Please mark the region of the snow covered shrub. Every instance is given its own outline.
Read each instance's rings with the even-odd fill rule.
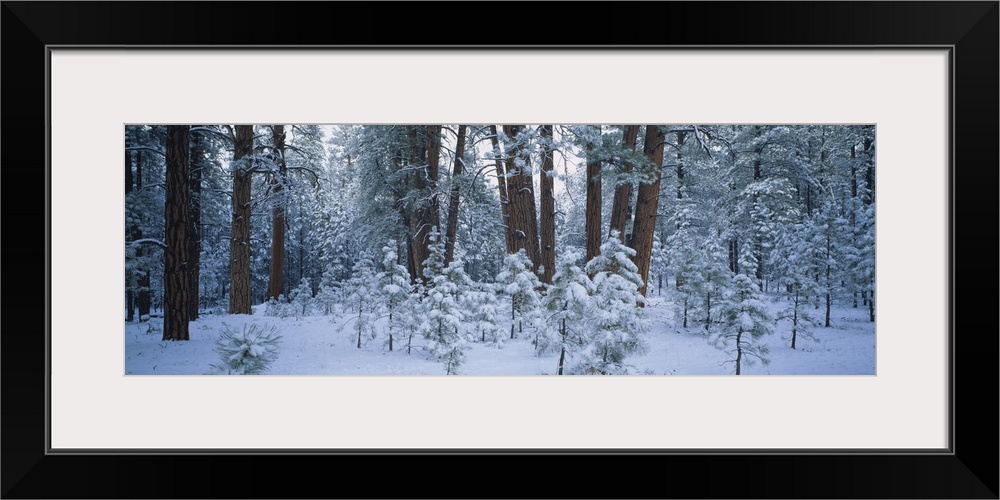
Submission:
[[[222,372],[239,375],[260,374],[268,371],[270,365],[278,356],[281,337],[277,328],[272,325],[265,326],[254,323],[246,323],[241,330],[236,330],[223,322],[223,331],[216,343],[215,351],[219,354],[221,364],[211,366]]]
[[[306,315],[309,308],[313,301],[311,284],[309,278],[303,277],[299,285],[289,293],[290,305],[294,305],[294,314],[297,319]]]
[[[805,225],[795,224],[778,235],[778,243],[772,253],[770,262],[782,286],[782,291],[787,298],[788,306],[779,313],[778,319],[788,319],[791,324],[790,340],[792,349],[795,349],[798,337],[804,337],[816,342],[820,341],[812,333],[812,327],[819,324],[818,319],[810,314],[806,305],[806,298],[811,295],[818,296],[821,292],[819,285],[814,278],[815,274],[809,258],[809,244],[805,237]]]
[[[384,255],[383,264],[384,271],[378,274],[377,279],[381,301],[388,313],[387,332],[389,351],[393,351],[394,341],[408,326],[406,308],[409,304],[412,287],[410,283],[407,268],[397,263],[396,240],[389,240],[383,251]]]
[[[269,298],[265,306],[265,316],[284,318],[290,317],[295,315],[295,306],[288,303],[286,297],[282,294],[276,299],[272,297]]]
[[[638,291],[643,282],[636,266],[632,261],[635,251],[621,243],[615,230],[600,248],[600,254],[588,262],[585,269],[593,284],[593,301],[589,322],[593,329],[592,337],[574,371],[579,373],[596,374],[627,374],[630,368],[625,362],[626,356],[644,353],[646,346],[646,335],[650,329],[644,309],[637,306],[645,300]]]
[[[535,349],[540,353],[559,351],[557,374],[562,376],[568,363],[586,346],[590,336],[590,326],[586,320],[592,304],[591,296],[593,285],[589,278],[576,263],[583,256],[579,250],[571,248],[560,254],[552,284],[543,301],[548,327],[545,335],[540,336]]]
[[[523,331],[524,323],[534,323],[538,316],[539,309],[541,305],[541,297],[537,290],[542,288],[541,282],[531,269],[532,263],[522,248],[518,253],[507,255],[504,260],[504,269],[497,277],[497,283],[502,286],[503,293],[511,299],[511,329],[510,338],[514,338],[516,328],[518,332]]]
[[[465,272],[461,258],[457,256],[447,267],[443,267],[444,255],[444,240],[437,237],[438,233],[434,230],[431,234],[431,242],[429,255],[424,264],[424,277],[428,280],[423,309],[427,312],[427,321],[422,324],[422,333],[432,354],[446,365],[446,374],[455,374],[463,361],[466,344],[463,329],[466,314],[460,305],[461,297],[471,286],[471,280]]]
[[[345,288],[347,301],[357,313],[353,329],[356,334],[356,345],[360,350],[363,338],[369,340],[374,339],[377,335],[374,325],[375,315],[379,307],[378,298],[378,286],[375,275],[374,266],[370,259],[362,258],[353,265],[352,275]]]
[[[333,284],[322,284],[314,300],[314,303],[317,309],[321,310],[323,315],[329,315],[334,312],[334,308],[340,301],[340,292]]]
[[[498,323],[499,309],[499,302],[494,285],[487,283],[478,283],[475,289],[468,290],[463,296],[464,307],[467,314],[466,322],[471,332],[480,338],[480,342],[485,342],[488,336],[498,349],[503,346],[503,330]]]
[[[760,295],[759,288],[753,279],[742,273],[733,277],[731,290],[722,301],[721,309],[722,329],[713,342],[717,347],[737,356],[731,362],[735,362],[735,375],[741,375],[741,366],[752,367],[756,359],[766,366],[769,362],[767,346],[757,343],[761,337],[773,332],[773,321],[766,309]]]

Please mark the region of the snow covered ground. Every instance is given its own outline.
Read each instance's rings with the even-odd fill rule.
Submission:
[[[422,351],[422,339],[414,337],[412,353],[406,354],[405,340],[396,339],[394,351],[389,352],[386,338],[380,337],[357,348],[357,338],[351,329],[350,314],[316,315],[296,319],[264,316],[265,306],[254,306],[254,316],[204,314],[190,325],[190,342],[161,342],[162,319],[153,318],[154,332],[148,333],[150,323],[125,322],[125,373],[157,375],[181,374],[190,375],[220,374],[213,366],[221,363],[214,346],[225,324],[240,329],[249,322],[278,327],[282,336],[279,355],[270,367],[269,375],[445,375],[445,366]],[[789,347],[790,326],[787,320],[778,321],[773,334],[763,337],[761,343],[770,347],[770,365],[757,364],[742,369],[743,375],[873,375],[875,371],[875,325],[867,320],[867,308],[836,307],[832,309],[830,328],[815,327],[816,342],[799,337],[795,351]],[[726,375],[734,373],[733,356],[711,345],[702,325],[692,324],[686,331],[674,323],[672,305],[657,297],[651,297],[648,311],[652,327],[646,353],[628,358],[638,373],[653,375]],[[519,338],[506,340],[499,350],[491,343],[471,343],[459,372],[464,375],[551,375],[557,371],[558,353],[539,357],[535,355],[530,332],[526,330]],[[773,314],[782,304],[772,303]]]

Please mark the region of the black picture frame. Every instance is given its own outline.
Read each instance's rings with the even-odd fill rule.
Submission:
[[[309,2],[2,2],[3,134],[2,162],[6,183],[4,258],[21,269],[45,270],[45,278],[14,278],[8,289],[2,346],[2,497],[7,498],[60,497],[267,497],[340,496],[415,497],[570,497],[857,498],[998,498],[997,433],[997,333],[995,317],[968,305],[979,299],[996,305],[996,269],[998,158],[998,52],[1000,4],[993,2],[558,3],[558,17],[550,19],[533,3],[352,4]],[[683,454],[479,452],[451,453],[266,454],[148,453],[48,455],[47,426],[48,223],[47,168],[47,46],[279,46],[380,45],[473,46],[498,40],[526,46],[580,44],[636,46],[950,47],[952,78],[951,250],[952,445],[948,453],[699,453]],[[451,8],[476,21],[474,29],[450,25],[434,15]],[[462,473],[482,480],[483,490],[463,491],[453,480]],[[568,26],[581,33],[560,41]],[[293,478],[275,472],[288,469],[302,471]],[[519,23],[518,29],[504,32],[504,22]],[[556,465],[575,471],[567,478]]]

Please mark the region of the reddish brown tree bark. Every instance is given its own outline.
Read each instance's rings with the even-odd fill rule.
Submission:
[[[632,183],[623,183],[616,186],[613,201],[609,232],[614,231],[618,231],[620,240],[627,243],[626,230],[627,222],[630,216],[632,187]],[[633,153],[636,148],[639,125],[626,125],[624,129],[623,142],[623,148],[626,152]],[[627,174],[633,171],[634,165],[628,161],[623,162],[623,172]]]
[[[271,125],[272,137],[271,137],[273,160],[277,165],[277,170],[271,180],[272,214],[272,229],[268,292],[268,298],[276,298],[283,294],[283,277],[286,209],[285,196],[283,192],[283,186],[287,172],[287,165],[285,161],[285,133],[283,125]]]
[[[416,278],[424,282],[423,265],[429,254],[430,234],[433,229],[439,227],[438,205],[436,195],[440,149],[440,126],[436,125],[410,126],[407,130],[407,139],[410,151],[409,166],[412,170],[409,176],[418,196],[409,215],[411,240],[410,248],[413,259],[412,269]]]
[[[235,129],[234,142],[234,160],[232,166],[233,185],[232,200],[232,216],[230,250],[230,314],[252,314],[251,304],[250,249],[251,183],[252,178],[253,132],[253,125],[236,125]]]
[[[164,315],[163,340],[189,340],[188,297],[188,289],[189,217],[190,204],[189,187],[189,126],[173,126],[167,126],[166,157],[165,249],[164,272]]]
[[[502,153],[499,143],[498,136],[498,131],[495,125],[490,125],[490,139],[493,147],[501,212],[501,221],[504,228],[505,244],[506,253],[510,254],[515,253],[515,247],[510,215],[510,199],[508,195],[507,180]]]
[[[508,194],[511,200],[510,207],[511,227],[513,232],[514,246],[514,253],[523,248],[532,263],[533,271],[537,273],[538,268],[541,263],[540,248],[538,236],[537,215],[529,156],[523,140],[518,137],[524,129],[524,125],[503,125],[505,136],[514,141],[514,145],[508,144],[506,153],[508,178]]]
[[[588,143],[586,147],[587,162],[586,167],[587,172],[585,222],[586,258],[588,262],[600,253],[600,248],[602,237],[602,194],[601,171],[601,162],[597,155],[598,144]]]
[[[649,183],[640,183],[637,193],[637,202],[633,227],[632,247],[636,252],[634,261],[643,280],[643,284],[639,292],[645,297],[647,289],[653,238],[658,208],[662,164],[663,158],[663,146],[665,135],[662,129],[657,125],[647,125],[644,141],[644,152],[647,162],[646,168],[650,169],[654,176],[654,181]]]
[[[449,199],[449,207],[446,231],[446,237],[445,266],[449,265],[452,261],[454,257],[455,247],[455,243],[458,221],[458,214],[460,203],[459,179],[463,172],[463,159],[466,136],[467,125],[459,125],[458,127],[455,154],[455,160],[453,168],[452,183]]]

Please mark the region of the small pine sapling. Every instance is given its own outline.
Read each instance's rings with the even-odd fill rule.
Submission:
[[[428,347],[435,357],[446,365],[446,374],[456,374],[458,368],[464,360],[464,351],[466,343],[463,333],[465,314],[460,304],[462,293],[471,286],[471,279],[465,274],[461,257],[456,257],[447,267],[443,266],[445,248],[443,240],[435,230],[431,235],[429,254],[424,266],[424,275],[428,282],[427,292],[424,301],[427,314],[427,326],[423,333],[428,343]]]
[[[378,274],[380,299],[385,306],[388,317],[387,328],[388,346],[389,352],[394,350],[394,333],[403,331],[407,327],[406,316],[404,309],[411,294],[412,287],[409,280],[408,272],[405,267],[397,263],[396,241],[390,239],[386,246],[382,248],[384,254],[383,265],[384,271]]]
[[[809,254],[808,242],[805,238],[805,229],[800,223],[791,226],[778,236],[775,247],[772,253],[770,262],[788,302],[788,306],[779,313],[778,319],[787,319],[791,322],[790,340],[792,349],[796,349],[797,338],[801,336],[818,342],[817,338],[812,334],[811,327],[818,325],[818,321],[805,306],[805,298],[811,295],[817,296],[821,292],[819,285],[813,277],[808,256]]]
[[[497,277],[497,283],[502,286],[503,293],[511,299],[511,324],[510,339],[515,338],[515,327],[518,332],[523,332],[524,322],[532,323],[536,320],[541,303],[541,297],[538,290],[542,289],[542,285],[538,277],[532,271],[532,263],[522,248],[516,254],[510,254],[505,257],[503,270]]]
[[[548,334],[539,337],[540,342],[536,347],[539,353],[558,350],[559,354],[556,374],[561,375],[568,371],[567,366],[587,344],[590,338],[591,326],[587,321],[592,305],[593,284],[587,275],[576,263],[581,259],[583,254],[578,250],[569,248],[560,255],[553,279],[553,283],[548,289],[543,302],[547,323],[549,327],[545,330]]]
[[[306,315],[309,307],[313,302],[311,283],[307,277],[303,277],[297,287],[291,291],[289,295],[291,304],[295,304],[295,316],[298,318]]]
[[[370,259],[362,258],[355,263],[352,270],[352,275],[346,287],[348,303],[357,308],[357,315],[355,319],[354,330],[356,337],[356,348],[361,348],[363,339],[370,340],[376,338],[376,332],[374,326],[374,314],[377,310],[378,305],[378,288],[375,276],[374,266]]]
[[[625,362],[626,356],[644,353],[646,346],[646,334],[651,330],[643,308],[638,306],[645,300],[638,291],[643,283],[637,267],[632,261],[636,251],[622,244],[617,235],[615,230],[600,248],[600,253],[587,263],[585,270],[593,283],[593,306],[590,320],[594,329],[592,338],[576,370],[591,374],[628,374],[629,367]]]
[[[753,279],[742,273],[733,276],[731,290],[723,298],[720,310],[722,325],[721,331],[714,339],[714,345],[730,354],[735,354],[735,358],[726,362],[735,362],[735,374],[740,375],[742,366],[752,367],[757,359],[764,365],[769,365],[767,346],[758,342],[762,337],[773,332],[773,320],[768,313],[762,300],[759,288]]]
[[[464,295],[463,302],[468,313],[467,322],[472,332],[478,336],[481,342],[485,342],[488,335],[496,348],[501,348],[503,344],[503,330],[498,322],[500,308],[496,288],[492,283],[478,283]]]

